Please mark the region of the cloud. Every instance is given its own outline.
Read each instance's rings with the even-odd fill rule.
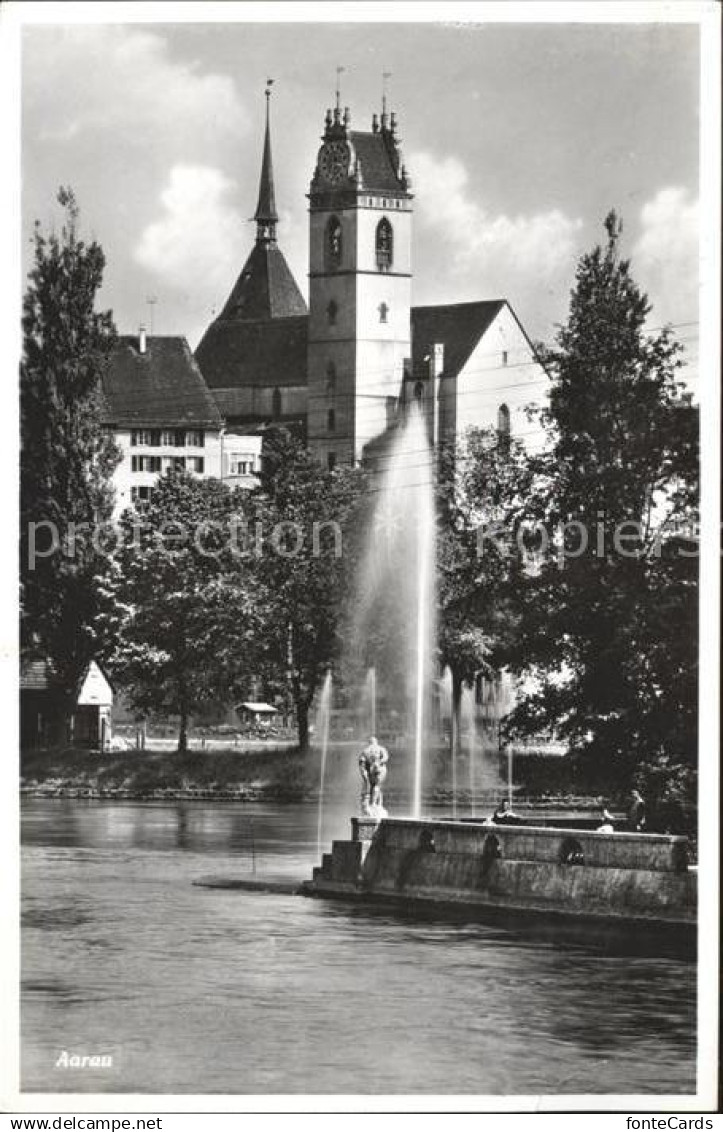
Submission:
[[[424,152],[411,156],[409,164],[414,173],[417,213],[422,238],[444,239],[444,247],[439,249],[455,294],[444,297],[454,300],[510,295],[524,303],[538,302],[541,287],[552,293],[566,295],[574,265],[582,220],[571,218],[558,209],[510,217],[504,214],[493,215],[473,196],[466,167],[454,156],[440,160]]]
[[[195,64],[171,58],[167,41],[155,31],[124,25],[97,24],[26,29],[24,43],[25,109],[41,139],[65,141],[96,130],[110,139],[115,131],[138,135],[140,145],[152,146],[154,130],[166,144],[174,138],[189,145],[220,134],[238,136],[246,118],[231,77],[213,73],[202,74]],[[49,89],[53,91],[53,98],[46,97]]]
[[[665,187],[643,205],[640,215],[641,232],[632,250],[632,272],[634,277],[647,292],[653,307],[649,318],[657,325],[667,322],[680,323],[697,319],[699,272],[698,258],[699,206],[686,189],[679,187]]]
[[[199,303],[225,298],[240,267],[240,257],[248,240],[248,234],[236,208],[229,202],[229,190],[236,187],[221,171],[214,167],[178,164],[171,169],[168,182],[160,197],[162,215],[143,230],[132,257],[167,288],[185,293],[192,292]]]

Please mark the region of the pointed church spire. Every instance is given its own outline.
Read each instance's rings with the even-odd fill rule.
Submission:
[[[274,80],[268,79],[265,91],[266,103],[266,119],[264,147],[257,208],[254,217],[257,224],[257,242],[267,243],[276,241],[276,225],[278,221],[278,215],[276,209],[270,135],[270,109],[271,87]]]

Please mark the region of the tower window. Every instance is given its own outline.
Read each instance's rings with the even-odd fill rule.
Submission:
[[[508,406],[504,403],[499,406],[498,413],[498,421],[497,426],[499,439],[501,443],[505,443],[509,441],[511,429],[510,416],[510,412]]]
[[[387,323],[388,319],[388,313],[389,309],[388,305],[384,301],[379,306],[379,319],[380,323]]]
[[[377,225],[376,234],[376,259],[378,270],[387,270],[391,267],[393,260],[393,229],[388,219],[384,216]]]
[[[282,411],[282,402],[281,391],[277,388],[275,388],[272,395],[272,416],[276,419],[280,418]]]
[[[335,326],[337,321],[338,305],[334,299],[331,299],[327,307],[328,324],[331,326]]]
[[[508,364],[508,352],[509,351],[506,350],[502,351],[502,365],[505,366]]]
[[[327,261],[329,266],[335,268],[340,265],[342,257],[342,229],[340,221],[336,216],[332,216],[328,222],[327,227],[326,249],[327,253]]]
[[[329,361],[326,371],[327,380],[326,384],[327,394],[334,395],[336,391],[337,379],[336,367],[333,361]]]
[[[327,413],[327,431],[331,433],[335,431],[336,422],[335,417],[335,410],[332,408],[330,408]]]

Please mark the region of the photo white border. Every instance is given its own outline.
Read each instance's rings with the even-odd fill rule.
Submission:
[[[705,880],[700,893],[698,989],[698,1081],[695,1095],[400,1096],[273,1095],[19,1094],[19,952],[16,926],[19,921],[17,659],[17,571],[13,555],[3,557],[1,581],[3,599],[0,626],[0,666],[6,745],[2,766],[3,807],[0,840],[3,862],[0,898],[5,929],[2,940],[3,978],[0,991],[4,1055],[0,1063],[0,1109],[7,1112],[166,1113],[195,1111],[201,1113],[544,1112],[637,1113],[715,1111],[717,1091],[719,970],[718,947],[719,915],[719,753],[720,575],[720,214],[721,202],[720,39],[721,9],[717,3],[677,2],[536,2],[427,3],[341,2],[327,5],[304,3],[20,3],[10,0],[0,8],[0,87],[4,167],[19,174],[0,178],[0,209],[4,248],[12,249],[1,276],[0,331],[5,360],[0,415],[4,432],[0,455],[6,530],[17,530],[17,362],[20,356],[20,147],[20,34],[25,25],[83,23],[337,23],[341,22],[465,24],[498,23],[697,23],[701,37],[701,302],[700,306],[702,483],[700,673],[700,856]]]

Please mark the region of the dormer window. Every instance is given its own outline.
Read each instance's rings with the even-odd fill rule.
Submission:
[[[393,258],[393,232],[392,227],[388,219],[384,216],[377,226],[376,233],[376,259],[378,270],[388,270],[392,266]]]
[[[332,216],[328,222],[326,236],[326,249],[328,266],[332,268],[337,268],[340,266],[342,257],[342,228],[338,217]]]
[[[327,307],[328,324],[331,326],[335,326],[337,321],[338,305],[334,299],[331,299]]]
[[[380,323],[387,323],[388,319],[388,313],[389,309],[388,305],[383,301],[379,306],[379,319]]]

